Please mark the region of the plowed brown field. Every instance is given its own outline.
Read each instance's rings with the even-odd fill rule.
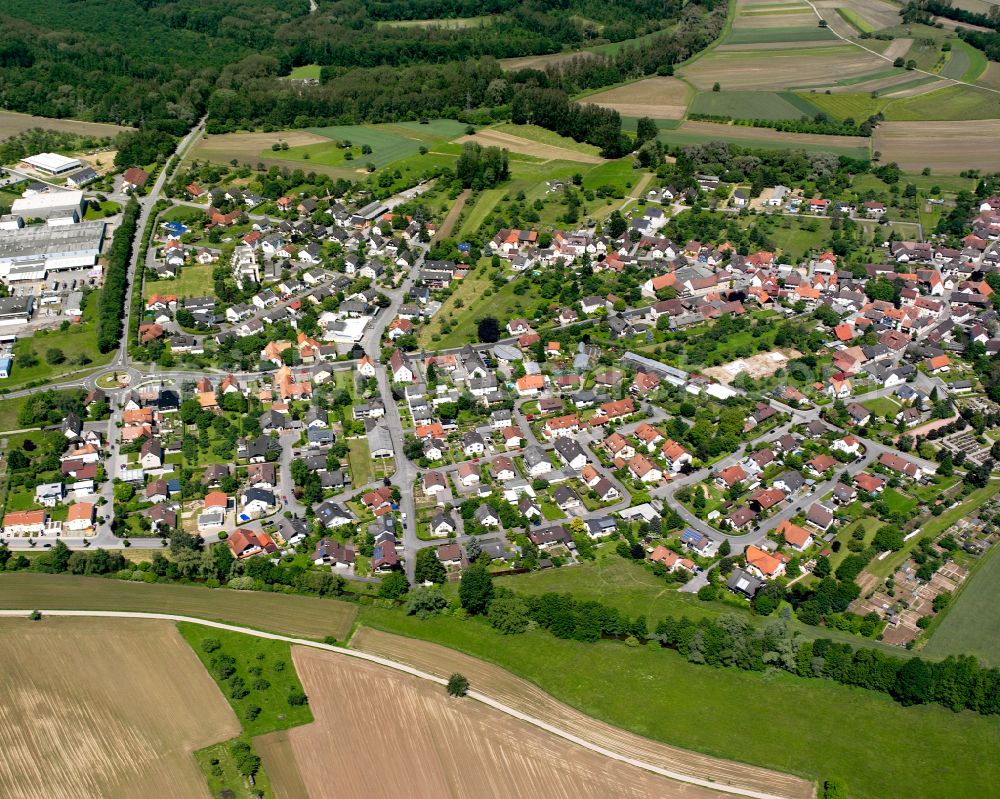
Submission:
[[[724,793],[672,781],[589,751],[470,699],[450,699],[440,686],[372,664],[298,646],[293,649],[293,661],[309,698],[316,722],[287,731],[310,799],[366,799],[390,796],[499,799],[724,799]]]
[[[805,780],[770,770],[711,757],[650,740],[592,718],[556,700],[536,686],[492,664],[436,644],[403,637],[361,626],[351,640],[352,648],[386,657],[443,677],[458,671],[468,678],[473,688],[507,705],[605,748],[663,768],[717,782],[764,791],[796,799],[811,799],[814,794],[813,785]],[[661,780],[662,785],[675,786],[679,784]]]
[[[98,620],[45,618],[37,623],[22,619],[0,619],[0,773],[0,796],[11,799],[187,799],[210,796],[206,782],[192,755],[195,750],[238,734],[241,725],[201,663],[170,622],[102,619]]]

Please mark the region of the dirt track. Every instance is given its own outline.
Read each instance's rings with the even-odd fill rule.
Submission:
[[[550,723],[601,746],[664,768],[727,784],[774,793],[795,799],[810,799],[815,795],[812,783],[799,778],[766,769],[711,757],[647,739],[592,718],[558,701],[528,681],[517,677],[495,665],[435,644],[407,638],[360,626],[351,640],[351,648],[390,658],[443,677],[456,672],[463,673],[478,690],[514,708]]]

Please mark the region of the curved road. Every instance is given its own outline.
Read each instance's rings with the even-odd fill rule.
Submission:
[[[55,616],[114,618],[160,620],[189,623],[322,650],[370,662],[443,686],[447,684],[446,680],[402,663],[371,654],[338,646],[192,617],[173,614],[115,611],[59,610],[41,610],[41,614]],[[527,723],[586,749],[609,758],[676,781],[751,799],[787,799],[779,795],[725,784],[662,768],[605,748],[537,718],[528,715],[477,691],[470,690],[467,696],[507,715]],[[0,610],[0,617],[28,617],[33,610]]]

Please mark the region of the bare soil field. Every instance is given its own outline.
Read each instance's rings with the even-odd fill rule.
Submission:
[[[885,122],[877,126],[873,141],[874,149],[881,151],[883,160],[896,162],[903,171],[918,172],[927,166],[936,172],[957,173],[967,169],[1000,170],[1000,149],[996,144],[1000,135],[1000,120],[967,120],[965,121]]]
[[[595,104],[616,110],[623,116],[636,117],[648,116],[654,119],[681,119],[684,115],[687,107],[689,90],[686,84],[676,78],[666,77],[652,77],[634,83],[600,92],[586,97],[583,102]]]
[[[221,621],[296,636],[318,639],[330,635],[342,640],[349,633],[358,609],[353,603],[311,597],[258,592],[246,592],[190,586],[129,582],[90,577],[21,572],[0,575],[0,608],[21,608],[131,611],[171,613]]]
[[[762,353],[736,360],[720,366],[701,369],[704,373],[727,385],[741,373],[746,374],[754,380],[770,376],[783,367],[791,360],[802,355],[796,350],[787,350]]]
[[[672,781],[588,751],[474,701],[449,698],[440,686],[372,664],[297,646],[292,651],[293,660],[317,721],[288,731],[296,761],[311,799],[365,799],[390,796],[475,798],[577,799],[724,799],[724,793]],[[336,752],[336,761],[331,772],[330,754]]]
[[[607,749],[634,757],[663,768],[712,780],[721,783],[770,792],[798,799],[810,799],[815,795],[810,781],[761,768],[719,759],[649,740],[592,718],[556,700],[533,684],[489,663],[436,644],[403,637],[361,626],[350,641],[352,648],[388,657],[436,675],[445,676],[458,672],[466,676],[475,689],[516,709],[559,727]],[[657,785],[674,786],[678,784],[660,780]],[[313,712],[321,719],[324,715],[312,704]],[[300,676],[305,684],[307,678],[300,667]],[[550,750],[553,743],[547,743],[545,749]],[[549,742],[562,743],[549,737]],[[293,733],[309,728],[297,728]]]
[[[494,146],[504,148],[512,152],[519,153],[547,160],[566,160],[592,164],[598,164],[603,163],[603,159],[595,155],[591,155],[553,145],[537,142],[507,133],[491,129],[477,131],[474,135],[466,135],[454,140],[458,143],[463,143],[467,141],[475,141],[484,146]]]
[[[767,128],[759,128],[708,122],[685,121],[676,129],[681,133],[708,137],[723,136],[728,140],[766,141],[780,142],[789,146],[802,145],[853,148],[865,146],[869,140],[861,137],[814,134],[788,133]]]
[[[4,140],[29,129],[36,128],[81,134],[100,137],[113,137],[117,134],[130,128],[111,124],[90,122],[68,119],[59,119],[35,116],[7,111],[0,111],[0,141]]]
[[[699,89],[708,90],[717,82],[726,90],[769,90],[822,85],[884,69],[887,62],[855,47],[839,43],[829,45],[777,50],[717,49],[683,68],[682,75]]]
[[[254,167],[261,161],[268,167],[275,165],[292,169],[301,169],[305,172],[313,171],[337,177],[356,179],[356,170],[348,168],[325,165],[320,163],[294,159],[282,159],[280,152],[270,151],[271,145],[279,141],[285,141],[290,148],[313,144],[330,144],[330,139],[307,131],[297,130],[286,130],[278,132],[246,132],[204,136],[191,150],[190,158],[228,165],[234,159],[241,163]]]
[[[262,760],[264,770],[278,799],[310,799],[295,759],[294,749],[289,738],[289,730],[281,730],[253,738],[254,748]]]
[[[904,38],[893,40],[883,54],[889,59],[893,61],[897,58],[905,56],[909,51],[913,43],[913,39]]]
[[[193,751],[239,734],[240,724],[214,682],[172,623],[142,620],[44,618],[37,623],[22,619],[0,619],[0,746],[5,754],[0,760],[0,794],[7,799],[187,799],[209,796],[207,784],[193,757]]]

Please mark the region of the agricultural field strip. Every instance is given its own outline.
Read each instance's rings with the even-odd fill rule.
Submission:
[[[913,69],[911,71],[950,82],[958,85],[962,85],[974,88],[978,88],[1000,94],[1000,89],[991,88],[975,84],[964,80],[951,78],[944,78],[940,75],[929,71],[918,69]],[[891,63],[893,59],[889,58],[883,54],[862,45],[840,34],[836,31],[831,29],[835,36],[845,42],[876,56],[880,59]],[[824,19],[811,0],[803,0],[812,8],[818,19]]]
[[[231,625],[198,618],[171,614],[117,611],[47,610],[38,608],[43,615],[79,617],[154,619],[194,624],[341,654],[387,667],[442,686],[447,685],[447,680],[390,659],[338,646]],[[786,799],[775,794],[727,785],[658,767],[607,749],[508,706],[474,690],[470,690],[467,696],[501,712],[608,758],[631,765],[673,780],[753,799]],[[34,611],[0,609],[0,617],[27,617]]]

